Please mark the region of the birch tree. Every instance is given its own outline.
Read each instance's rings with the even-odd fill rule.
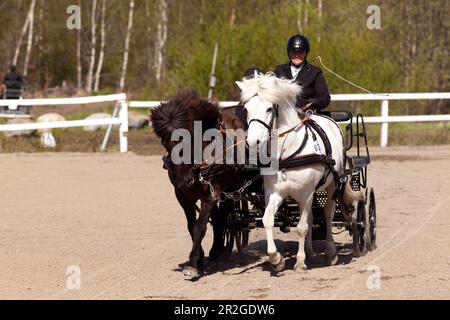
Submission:
[[[302,4],[303,0],[297,0],[297,17],[296,21],[297,23],[297,27],[298,33],[301,33],[302,31],[302,18],[301,14],[302,10]]]
[[[24,70],[23,74],[25,78],[28,74],[28,67],[30,55],[33,39],[33,35],[34,15],[34,11],[36,0],[32,0],[31,3],[30,7],[29,20],[28,36],[26,53],[25,57]]]
[[[147,51],[147,64],[148,72],[151,73],[153,67],[152,63],[153,59],[152,58],[153,54],[152,47],[152,43],[151,30],[152,32],[150,21],[151,23],[150,7],[148,1],[149,0],[146,0],[145,3],[146,24],[146,35],[147,45],[146,43]]]
[[[119,86],[119,91],[122,92],[125,86],[125,82],[127,70],[129,51],[129,45],[133,23],[134,7],[134,0],[130,0],[129,7],[129,13],[127,30],[125,40],[125,46],[123,60],[122,68]]]
[[[167,10],[168,12],[167,0],[158,0],[158,15],[157,36],[155,58],[155,75],[157,82],[161,82],[165,56],[164,57],[164,53],[165,46],[167,39],[167,31],[168,15]]]
[[[318,14],[319,28],[321,29],[322,20],[322,16],[323,6],[322,0],[318,0]],[[321,30],[319,30],[318,33],[317,38],[317,42],[320,42],[321,40]]]
[[[101,39],[100,50],[99,59],[96,72],[95,79],[94,87],[94,91],[98,91],[99,90],[99,86],[100,76],[102,68],[104,56],[105,42],[106,35],[105,24],[106,4],[106,0],[101,0]]]
[[[39,12],[38,17],[38,27],[36,39],[37,49],[37,58],[35,64],[35,70],[39,71],[38,72],[38,76],[37,78],[41,88],[43,87],[44,79],[42,68],[43,56],[43,50],[44,28],[44,8],[45,0],[40,0]]]
[[[304,16],[304,20],[303,24],[305,29],[306,29],[308,24],[309,18],[308,14],[309,8],[309,0],[305,0]]]
[[[82,71],[81,52],[81,28],[77,29],[77,54],[76,52],[77,60],[77,87],[78,91],[81,91],[82,85]],[[78,0],[78,6],[82,7],[81,6],[81,0]]]
[[[89,93],[93,92],[92,91],[93,76],[95,63],[96,51],[96,14],[97,0],[93,0],[92,4],[91,21],[91,47],[90,62],[86,80],[86,91]]]
[[[20,51],[23,39],[29,26],[30,22],[30,18],[32,10],[34,10],[34,5],[32,2],[30,5],[30,8],[28,12],[23,26],[21,32],[18,42],[16,46],[15,53],[13,59],[13,65],[17,65],[18,58],[20,54]]]

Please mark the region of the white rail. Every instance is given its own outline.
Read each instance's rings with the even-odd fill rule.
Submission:
[[[105,102],[117,102],[119,109],[119,117],[114,117],[110,119],[82,120],[55,122],[16,124],[10,124],[0,125],[0,132],[7,131],[61,128],[100,125],[107,125],[120,124],[119,133],[120,152],[127,152],[128,148],[127,131],[128,133],[128,108],[153,108],[159,106],[161,101],[133,101],[127,102],[126,94],[122,93],[112,95],[88,97],[68,98],[36,99],[0,100],[0,106],[7,106],[11,109],[15,109],[19,106],[57,106],[98,103]],[[436,115],[418,115],[396,116],[389,116],[389,100],[415,100],[450,99],[450,92],[442,93],[406,93],[384,94],[337,94],[331,95],[331,101],[366,101],[375,100],[382,101],[381,106],[381,116],[370,116],[364,118],[366,123],[381,123],[381,132],[380,143],[382,147],[388,146],[388,124],[395,122],[418,122],[441,121],[450,121],[450,114]],[[223,101],[218,103],[222,107],[237,105],[238,101]]]
[[[87,104],[107,102],[114,102],[118,103],[120,109],[119,118],[87,120],[78,120],[55,122],[29,123],[19,124],[10,124],[0,125],[0,132],[5,131],[44,129],[74,127],[98,125],[108,125],[119,124],[119,134],[120,152],[127,152],[128,148],[127,134],[128,130],[128,106],[126,94],[123,93],[119,94],[88,97],[66,98],[42,99],[28,99],[6,100],[0,100],[0,106],[7,106],[11,109],[17,109],[17,106],[55,106],[64,107],[64,105],[70,105]]]
[[[442,121],[450,121],[450,114],[438,115],[417,115],[395,116],[389,116],[389,100],[427,100],[450,99],[450,92],[434,92],[430,93],[390,93],[368,94],[331,94],[331,101],[382,101],[381,106],[381,116],[372,116],[364,117],[365,123],[381,123],[380,141],[380,145],[385,148],[388,144],[388,124],[395,122],[419,122]],[[161,103],[157,101],[129,101],[129,107],[138,108],[152,108],[157,106]],[[238,101],[222,101],[218,103],[221,107],[234,106],[238,104]]]

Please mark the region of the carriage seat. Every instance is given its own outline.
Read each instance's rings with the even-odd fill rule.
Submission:
[[[329,117],[330,117],[337,122],[346,122],[351,120],[352,118],[352,113],[348,111],[329,111]]]

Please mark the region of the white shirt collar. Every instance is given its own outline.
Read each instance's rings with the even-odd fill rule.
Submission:
[[[302,63],[299,68],[297,68],[291,64],[290,66],[291,70],[292,78],[295,79],[299,72],[300,72],[304,65],[304,63]]]

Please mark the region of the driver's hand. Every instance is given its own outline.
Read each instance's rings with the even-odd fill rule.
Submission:
[[[314,104],[315,103],[311,102],[302,107],[303,110],[305,111],[310,110],[315,111],[316,107],[315,109]]]

